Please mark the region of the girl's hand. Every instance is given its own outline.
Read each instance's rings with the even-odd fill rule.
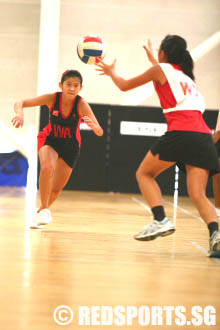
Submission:
[[[112,74],[115,70],[116,58],[111,65],[108,65],[100,59],[99,59],[98,63],[96,65],[98,68],[95,70],[101,72],[98,74],[103,75],[112,76]]]
[[[83,99],[82,99],[79,105],[79,114],[82,119],[93,131],[97,136],[101,136],[103,135],[103,131],[98,122],[89,104]]]
[[[101,136],[103,135],[103,131],[99,124],[93,121],[90,117],[86,116],[83,116],[82,118],[85,123],[94,131],[96,135]]]
[[[158,62],[154,56],[153,53],[152,45],[150,40],[148,39],[147,47],[145,44],[143,47],[145,50],[149,61],[154,65],[154,64],[158,64]]]
[[[97,126],[96,125],[91,118],[87,116],[83,116],[82,118],[85,123],[92,129],[93,129]]]
[[[23,112],[19,112],[15,114],[17,115],[13,118],[11,122],[12,122],[12,123],[16,128],[21,127],[22,127],[24,123],[24,119]]]

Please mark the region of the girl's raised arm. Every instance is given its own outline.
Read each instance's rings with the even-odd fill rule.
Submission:
[[[153,50],[152,45],[150,39],[148,39],[147,46],[145,44],[143,47],[145,50],[149,61],[154,65],[158,64],[158,62],[156,58],[155,58],[153,54]]]
[[[104,62],[101,59],[96,65],[98,68],[95,70],[100,72],[100,75],[106,75],[110,76],[115,85],[122,91],[127,91],[135,88],[145,84],[151,81],[154,81],[163,84],[166,82],[166,77],[159,65],[155,65],[143,73],[133,78],[127,79],[125,79],[117,74],[115,70],[116,59],[111,65],[108,65]]]

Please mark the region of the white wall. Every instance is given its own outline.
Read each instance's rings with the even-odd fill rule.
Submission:
[[[109,47],[105,61],[110,63],[116,56],[118,63],[118,72],[128,77],[140,73],[149,67],[142,45],[151,37],[155,49],[159,46],[161,39],[167,34],[179,34],[187,39],[190,51],[215,33],[220,30],[220,0],[110,0],[106,1],[100,0],[61,0],[59,59],[58,72],[59,78],[63,71],[69,68],[79,69],[84,78],[84,88],[82,94],[89,102],[119,104],[135,91],[123,93],[116,88],[108,77],[100,77],[93,66],[86,65],[79,60],[76,51],[76,46],[80,37],[93,33],[101,35]],[[1,118],[11,129],[11,119],[13,115],[13,105],[16,100],[33,97],[37,94],[37,80],[39,45],[40,0],[0,0],[0,86],[0,100]],[[195,72],[198,85],[205,97],[208,109],[220,108],[220,44],[200,59],[196,64]],[[35,121],[37,109],[25,109],[25,126],[20,130],[15,130],[25,135],[30,123]],[[142,104],[159,106],[156,95],[143,99]]]
[[[12,128],[11,121],[13,114],[13,105],[16,100],[33,97],[36,95],[37,82],[38,60],[39,34],[40,4],[40,0],[13,0],[0,0],[0,78],[0,106],[1,116],[0,120],[4,122],[9,128]],[[29,124],[35,121],[35,112],[28,109],[25,112],[25,126],[21,129],[12,129],[12,132],[19,134],[18,138],[25,139],[28,132]],[[1,151],[6,146],[1,135]],[[11,144],[7,140],[7,145]]]
[[[66,69],[71,67],[80,70],[84,78],[85,85],[83,94],[89,102],[118,104],[135,91],[122,93],[114,86],[108,77],[99,77],[93,67],[81,63],[76,54],[76,45],[80,37],[88,34],[95,33],[101,35],[108,45],[108,52],[105,61],[110,63],[113,59],[117,58],[119,72],[128,77],[141,73],[149,67],[142,45],[150,38],[156,49],[166,34],[178,34],[184,37],[188,42],[189,51],[191,50],[215,33],[220,30],[220,0],[110,0],[106,1],[100,0],[84,0],[80,1],[62,0],[61,5],[60,38],[60,59],[59,70],[60,74]],[[220,108],[220,95],[219,91],[220,83],[220,44],[197,62],[195,68],[196,80],[201,91],[205,97],[208,108]],[[143,105],[159,105],[157,98],[153,96],[143,101]]]

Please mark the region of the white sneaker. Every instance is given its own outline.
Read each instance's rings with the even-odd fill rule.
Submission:
[[[152,224],[146,226],[144,229],[134,236],[134,237],[136,240],[147,241],[153,240],[157,238],[159,236],[166,236],[171,234],[175,232],[175,227],[168,218],[164,218],[162,221],[158,221],[154,220]]]
[[[49,224],[52,220],[52,218],[51,213],[49,209],[42,209],[41,211],[37,213],[36,218],[36,222],[38,226],[41,225],[45,225]]]
[[[209,242],[210,244],[209,257],[214,258],[220,258],[220,232],[219,230],[215,230],[217,231],[214,231],[211,237]]]
[[[35,218],[32,222],[30,226],[31,229],[42,229],[43,227],[43,225],[39,225],[36,220],[36,216]]]

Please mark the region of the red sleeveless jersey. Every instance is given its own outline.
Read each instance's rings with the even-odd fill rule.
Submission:
[[[78,94],[73,102],[73,104],[69,114],[65,116],[62,111],[62,92],[57,92],[54,99],[54,103],[50,109],[49,123],[38,136],[39,138],[38,150],[42,147],[47,139],[54,140],[52,142],[61,141],[65,144],[71,145],[72,144],[77,144],[81,145],[81,141],[80,128],[81,118],[78,111],[78,106],[81,98]]]
[[[154,86],[160,100],[161,105],[164,114],[167,120],[168,126],[168,131],[176,130],[191,131],[195,131],[203,133],[207,133],[211,134],[211,131],[205,122],[202,114],[205,109],[205,104],[204,100],[202,96],[199,92],[196,85],[192,79],[182,72],[181,67],[177,65],[165,63],[161,63],[160,66],[164,73],[168,81],[163,85],[157,84],[159,83],[154,83]]]

